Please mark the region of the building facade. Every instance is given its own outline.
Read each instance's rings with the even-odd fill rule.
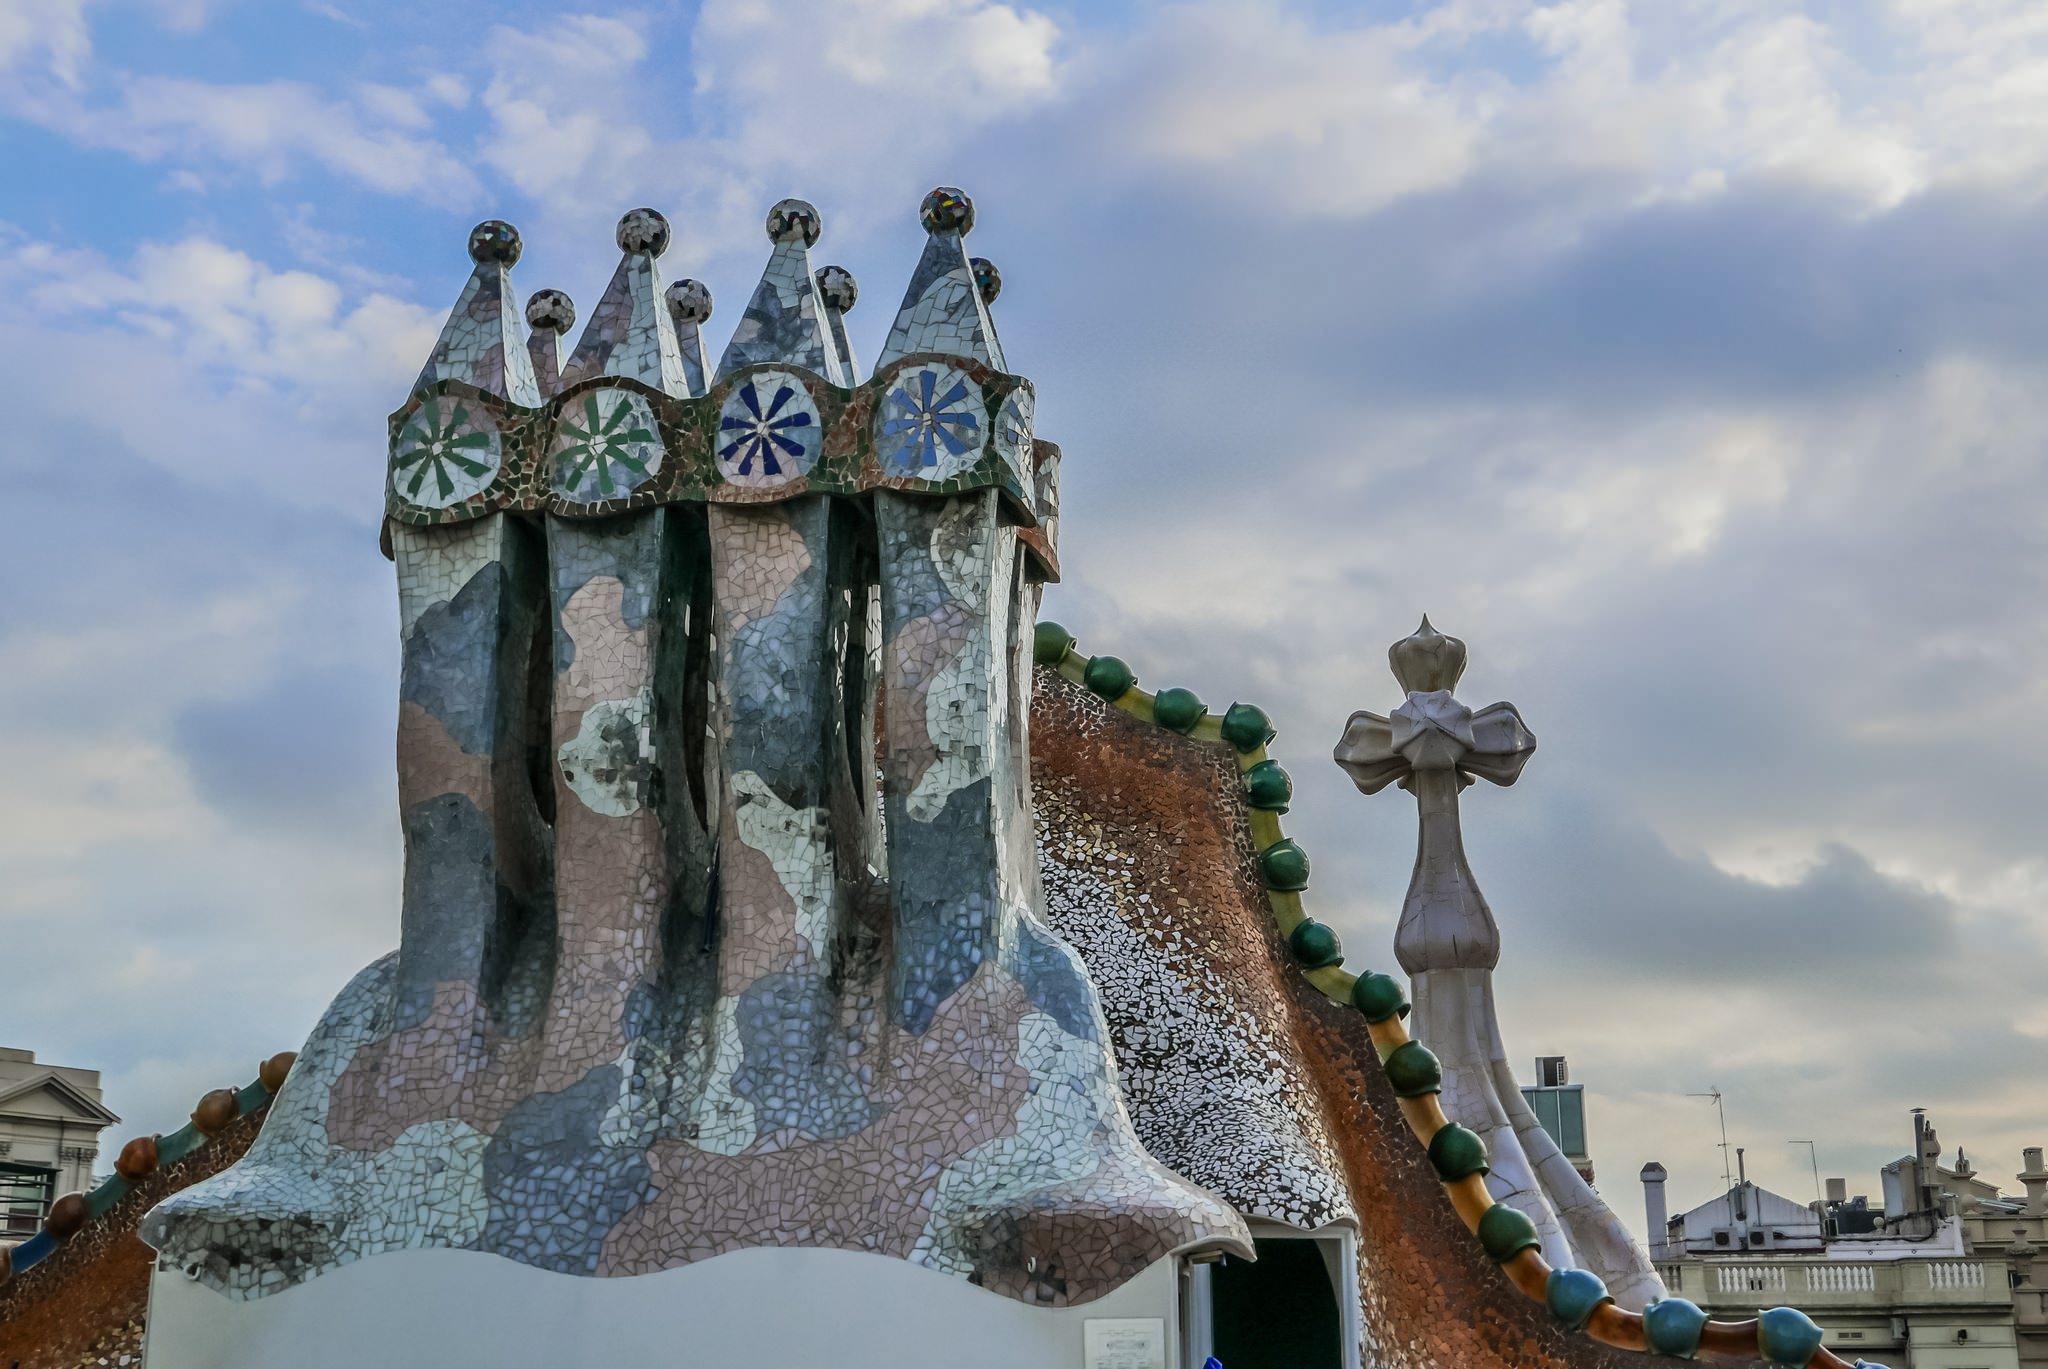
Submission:
[[[1586,1130],[1583,1085],[1571,1081],[1566,1056],[1541,1056],[1536,1059],[1537,1083],[1520,1087],[1521,1094],[1538,1121],[1566,1159],[1589,1186],[1595,1182],[1595,1171],[1589,1154]]]
[[[98,1071],[39,1063],[32,1051],[0,1046],[0,1246],[15,1244],[36,1232],[56,1196],[90,1187],[98,1155],[100,1130],[121,1120],[103,1105]]]
[[[1666,1289],[1719,1316],[1740,1316],[1790,1301],[1805,1310],[1825,1329],[1825,1345],[1842,1356],[1896,1369],[2044,1369],[2048,1364],[2048,1286],[2037,1282],[2035,1254],[2048,1239],[2048,1177],[2039,1147],[2024,1151],[2023,1197],[2008,1197],[1974,1170],[1960,1149],[1952,1166],[1941,1164],[1940,1143],[1924,1114],[1915,1112],[1912,1151],[1881,1168],[1882,1207],[1848,1194],[1845,1180],[1828,1179],[1826,1199],[1803,1205],[1743,1179],[1720,1196],[1678,1215],[1666,1217],[1663,1167],[1653,1162],[1642,1171],[1653,1256]]]

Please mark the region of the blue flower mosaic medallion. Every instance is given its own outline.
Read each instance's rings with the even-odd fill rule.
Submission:
[[[875,422],[875,449],[884,475],[940,480],[952,478],[980,459],[988,438],[983,392],[960,368],[941,362],[930,362],[900,372],[881,402]]]
[[[402,501],[419,507],[443,509],[468,499],[490,485],[499,471],[502,457],[500,439],[491,415],[478,404],[452,394],[431,398],[406,420],[393,447],[390,476],[391,489]]]
[[[824,437],[818,411],[805,383],[794,373],[770,370],[750,374],[728,394],[722,406],[716,443],[718,469],[728,483],[753,488],[777,486],[810,473]]]
[[[552,450],[553,490],[563,497],[583,504],[624,497],[653,477],[660,467],[663,450],[654,417],[644,397],[626,390],[601,389],[589,391],[563,408]]]
[[[1005,400],[997,415],[994,433],[994,448],[1021,490],[1031,490],[1033,483],[1031,472],[1031,453],[1035,399],[1033,391],[1027,386],[1019,385]]]

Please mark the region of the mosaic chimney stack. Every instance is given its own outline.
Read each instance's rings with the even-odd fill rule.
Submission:
[[[1416,632],[1389,648],[1390,665],[1407,698],[1388,715],[1354,712],[1334,755],[1361,791],[1371,795],[1394,783],[1414,794],[1420,815],[1417,857],[1395,936],[1396,957],[1411,981],[1416,1037],[1427,1041],[1442,1066],[1442,1106],[1446,1116],[1482,1137],[1491,1160],[1486,1183],[1496,1202],[1518,1209],[1533,1222],[1545,1259],[1558,1268],[1581,1267],[1599,1276],[1622,1306],[1639,1309],[1664,1293],[1647,1257],[1540,1125],[1520,1092],[1506,1057],[1492,992],[1492,974],[1501,952],[1499,927],[1465,856],[1458,795],[1477,778],[1512,786],[1537,745],[1513,704],[1501,702],[1473,710],[1452,693],[1467,664],[1465,642],[1435,631],[1425,616]]]
[[[925,199],[926,244],[870,380],[859,384],[843,320],[856,295],[850,274],[811,266],[819,212],[799,199],[773,207],[768,263],[713,374],[703,367],[711,293],[696,281],[660,282],[668,223],[644,208],[620,221],[621,263],[565,362],[560,343],[575,314],[559,291],[513,307],[517,233],[494,221],[471,237],[476,270],[414,393],[393,418],[387,520],[404,632],[398,765],[406,863],[399,950],[355,978],[316,1029],[246,1160],[152,1212],[145,1233],[163,1256],[232,1298],[258,1298],[384,1250],[464,1248],[587,1277],[648,1273],[754,1245],[819,1245],[895,1256],[1028,1302],[1067,1306],[1099,1298],[1176,1249],[1249,1249],[1244,1225],[1222,1200],[1163,1169],[1136,1143],[1117,1088],[1097,994],[1074,951],[1044,928],[1032,837],[1027,708],[1038,589],[1055,577],[1056,450],[1033,437],[1031,384],[1008,371],[988,311],[998,277],[964,252],[974,206],[945,188]]]

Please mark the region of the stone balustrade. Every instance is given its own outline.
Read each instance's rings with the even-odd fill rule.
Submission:
[[[1783,1259],[1735,1262],[1692,1261],[1660,1263],[1659,1272],[1670,1294],[1693,1300],[1713,1312],[1749,1310],[1788,1301],[1815,1313],[1822,1309],[2007,1304],[2014,1299],[2006,1261],[1997,1259],[1861,1261]]]

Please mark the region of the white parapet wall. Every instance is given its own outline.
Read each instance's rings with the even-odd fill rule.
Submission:
[[[1161,1260],[1104,1298],[1073,1308],[1036,1308],[894,1258],[836,1249],[752,1248],[654,1274],[625,1278],[587,1278],[551,1273],[486,1254],[446,1250],[401,1251],[351,1263],[295,1288],[253,1301],[234,1301],[169,1268],[153,1275],[144,1369],[446,1369],[450,1366],[489,1366],[493,1369],[579,1369],[625,1365],[695,1369],[902,1369],[906,1366],[974,1365],[976,1369],[1179,1369],[1176,1260]],[[1158,1338],[1159,1358],[1137,1349]]]

